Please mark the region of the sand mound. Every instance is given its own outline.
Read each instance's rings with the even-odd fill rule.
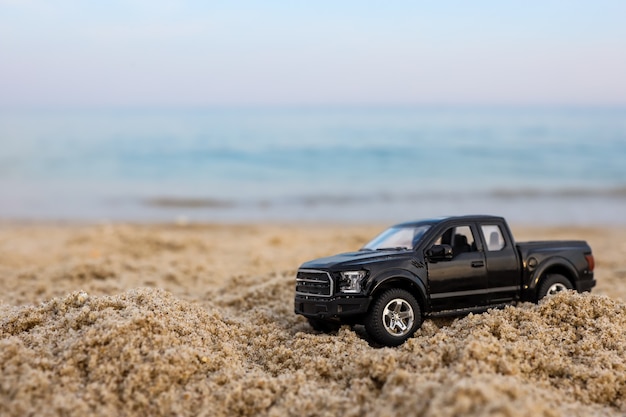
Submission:
[[[209,415],[295,415],[542,416],[625,415],[625,322],[626,278],[624,228],[522,228],[514,232],[519,239],[588,239],[596,254],[598,286],[591,295],[564,294],[537,305],[530,304],[457,319],[426,321],[416,336],[400,347],[378,349],[367,344],[362,327],[344,328],[334,335],[316,334],[302,318],[293,314],[294,269],[306,260],[358,247],[381,230],[378,226],[314,225],[189,225],[4,225],[0,230],[0,416],[47,415]]]
[[[289,278],[280,274],[243,292],[244,296],[234,297],[227,291],[216,299],[214,309],[176,298],[163,290],[139,289],[112,296],[90,296],[81,291],[34,306],[1,306],[0,339],[0,415],[283,415],[395,415],[452,416],[495,415],[510,416],[620,414],[626,411],[626,305],[606,297],[570,293],[556,296],[539,305],[526,304],[442,323],[427,321],[417,335],[399,348],[373,348],[362,337],[362,331],[344,327],[335,335],[315,334],[302,319],[275,320],[285,314],[283,303]],[[246,304],[246,300],[262,291],[270,295],[258,308]]]

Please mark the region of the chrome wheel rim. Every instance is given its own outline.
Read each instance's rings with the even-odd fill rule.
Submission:
[[[563,291],[567,290],[566,286],[564,284],[560,283],[555,283],[548,288],[547,295],[553,295]]]
[[[390,301],[384,308],[382,317],[384,326],[387,332],[392,335],[398,337],[406,335],[412,329],[414,322],[414,314],[413,309],[407,301],[401,298],[397,298]]]

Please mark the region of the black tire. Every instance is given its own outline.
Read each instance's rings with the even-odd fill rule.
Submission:
[[[537,299],[538,301],[547,296],[553,295],[559,292],[574,289],[571,283],[565,276],[558,274],[550,274],[543,280],[539,287],[537,294]]]
[[[397,346],[403,343],[414,334],[417,329],[421,326],[422,320],[422,316],[420,307],[414,296],[407,291],[400,289],[390,289],[385,291],[375,299],[365,320],[365,327],[368,334],[376,343],[387,346]]]
[[[340,323],[336,322],[313,318],[307,318],[310,325],[314,330],[325,333],[329,333],[338,331],[340,327]]]

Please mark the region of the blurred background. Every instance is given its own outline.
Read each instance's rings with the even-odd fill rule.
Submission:
[[[0,220],[130,221],[311,221],[390,222],[439,215],[480,213],[504,215],[516,223],[575,224],[626,224],[626,24],[626,3],[619,1],[531,1],[515,4],[492,1],[388,2],[115,1],[107,2],[0,0]]]

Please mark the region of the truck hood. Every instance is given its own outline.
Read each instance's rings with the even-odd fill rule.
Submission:
[[[407,250],[397,250],[391,249],[389,250],[367,251],[360,251],[344,253],[328,257],[321,258],[309,261],[301,265],[300,269],[336,269],[350,267],[358,267],[373,262],[379,262],[388,259],[396,258],[400,256],[405,256],[412,252]]]

